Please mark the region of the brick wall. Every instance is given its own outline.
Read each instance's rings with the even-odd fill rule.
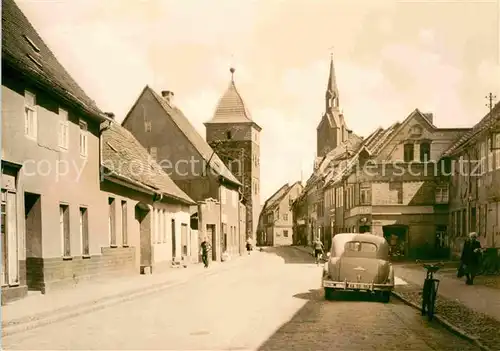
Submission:
[[[28,258],[31,269],[28,278],[32,290],[40,290],[45,293],[53,289],[58,288],[75,285],[83,281],[101,276],[120,274],[136,274],[135,259],[136,247],[129,247],[127,248],[102,248],[102,255],[94,255],[87,259],[75,257],[71,260],[64,260],[61,258]]]

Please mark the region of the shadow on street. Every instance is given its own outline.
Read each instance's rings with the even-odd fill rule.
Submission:
[[[282,247],[268,247],[262,248],[262,251],[269,254],[273,254],[278,256],[282,258],[286,264],[311,264],[315,262],[314,257],[306,252],[301,251],[289,246],[284,246]]]
[[[294,295],[295,298],[307,300],[307,302],[289,321],[284,324],[266,341],[258,348],[259,351],[278,350],[330,350],[338,338],[340,330],[331,327],[336,325],[329,322],[328,314],[335,315],[336,305],[341,303],[345,305],[347,303],[349,308],[353,310],[366,308],[367,301],[376,301],[367,294],[350,292],[340,293],[332,300],[325,301],[324,296],[323,289],[315,289],[306,292]]]

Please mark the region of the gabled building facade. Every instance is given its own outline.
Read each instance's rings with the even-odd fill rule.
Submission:
[[[344,225],[348,232],[368,232],[385,237],[390,244],[392,254],[402,258],[422,258],[447,257],[449,253],[448,226],[448,209],[449,193],[445,165],[440,159],[449,146],[467,131],[463,129],[448,129],[438,128],[433,124],[432,115],[423,113],[416,109],[401,123],[397,123],[386,130],[379,130],[367,139],[342,171],[334,178],[333,183],[344,191]]]
[[[478,238],[483,247],[487,248],[486,256],[491,256],[498,260],[500,243],[500,105],[497,103],[485,117],[454,143],[450,147],[443,155],[443,159],[450,167],[451,172],[449,177],[450,187],[449,215],[450,243],[451,250],[454,257],[460,256],[463,243],[469,232],[474,231],[478,233]]]
[[[235,85],[234,78],[235,69],[231,68],[231,80],[227,89],[218,103],[212,119],[205,123],[206,131],[206,140],[242,185],[242,200],[246,207],[247,212],[246,219],[247,237],[255,241],[257,231],[260,208],[260,137],[261,127],[253,121],[249,111]]]
[[[266,201],[263,209],[261,213],[262,223],[262,228],[258,231],[259,235],[257,241],[258,245],[265,246],[284,246],[293,244],[293,222],[292,203],[298,198],[301,193],[303,188],[301,182],[297,182],[291,185],[287,184],[282,187]]]
[[[161,96],[154,91],[150,87],[146,86],[122,123],[123,127],[130,131],[134,136],[149,152],[151,156],[186,194],[200,205],[208,199],[215,199],[218,205],[192,209],[192,215],[197,213],[198,222],[199,243],[205,238],[211,241],[214,260],[221,260],[224,252],[239,253],[244,244],[245,238],[240,236],[240,205],[239,196],[241,184],[229,170],[216,153],[200,135],[182,112],[174,104],[172,91],[163,91]]]

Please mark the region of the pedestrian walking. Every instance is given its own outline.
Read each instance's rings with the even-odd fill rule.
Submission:
[[[480,243],[477,239],[477,232],[471,232],[468,239],[465,241],[461,257],[461,268],[465,274],[466,278],[466,285],[473,285],[473,281],[477,273],[480,263],[481,252],[482,252]]]
[[[249,256],[250,254],[250,252],[252,249],[251,239],[248,239],[246,244],[246,248],[248,253]]]
[[[201,250],[202,260],[205,268],[208,268],[209,264],[209,262],[208,255],[211,249],[211,247],[207,240],[207,238],[204,238],[203,242],[201,244]]]
[[[323,244],[319,238],[317,238],[314,242],[313,247],[314,245],[314,254],[316,261],[317,264],[319,264],[319,261],[323,253],[324,249],[324,248]]]

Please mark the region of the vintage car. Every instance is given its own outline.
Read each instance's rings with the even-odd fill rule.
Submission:
[[[332,240],[331,250],[327,255],[327,260],[324,265],[322,280],[322,284],[325,294],[325,299],[331,299],[336,291],[365,291],[370,293],[377,294],[379,299],[384,302],[389,302],[394,285],[394,272],[392,264],[389,261],[389,246],[385,238],[368,233],[344,233],[335,235]]]

